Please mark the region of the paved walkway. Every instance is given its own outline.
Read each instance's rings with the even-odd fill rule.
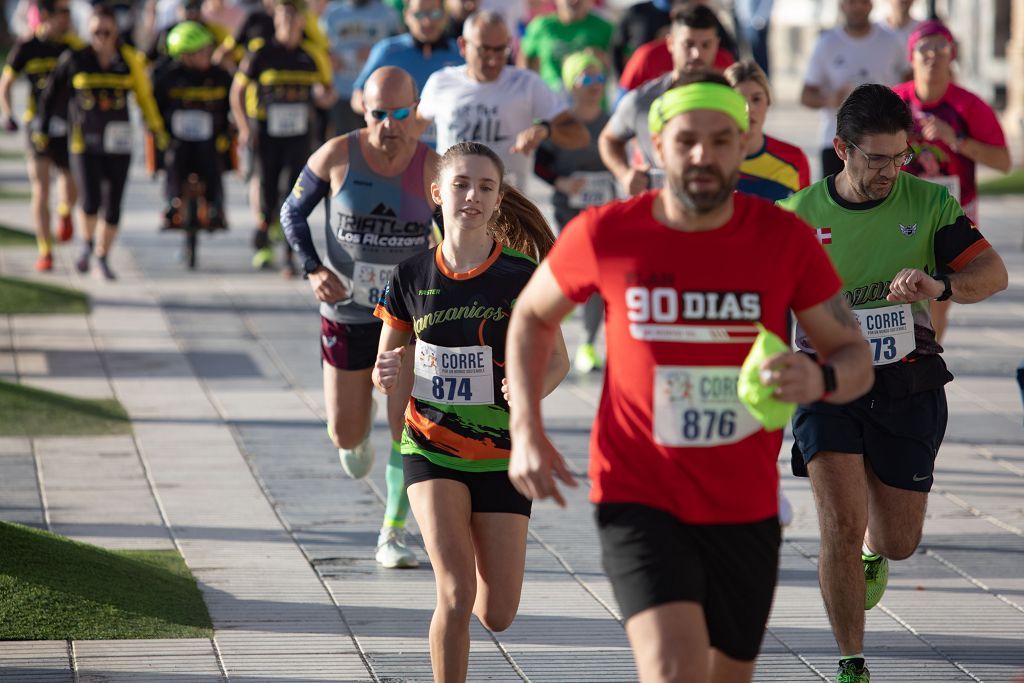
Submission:
[[[94,306],[90,316],[0,317],[0,377],[83,396],[115,396],[126,406],[136,426],[132,437],[0,439],[0,518],[30,524],[112,548],[179,548],[199,582],[216,628],[213,640],[29,642],[0,642],[0,681],[425,681],[431,678],[426,636],[434,600],[431,569],[425,561],[419,570],[379,570],[371,555],[382,514],[383,466],[362,483],[345,479],[325,433],[317,351],[318,320],[308,285],[248,271],[248,217],[241,203],[230,206],[235,230],[202,242],[199,272],[185,273],[174,259],[178,237],[156,234],[158,186],[136,175],[126,201],[123,237],[112,262],[122,279],[110,285],[72,272],[72,248],[59,247],[56,272],[40,277],[31,272],[33,249],[0,251],[0,273],[71,285],[89,291]],[[948,389],[951,416],[920,552],[894,566],[884,602],[868,614],[866,647],[876,681],[1011,681],[1024,674],[1024,443],[1021,400],[1012,376],[1024,352],[1024,255],[1019,250],[1024,199],[985,201],[983,230],[1005,257],[1011,272],[1011,288],[988,303],[955,309],[946,358],[957,379]],[[563,511],[546,502],[534,506],[522,607],[513,628],[495,635],[473,622],[470,681],[631,681],[636,677],[616,605],[601,569],[584,479]],[[757,668],[756,681],[829,681],[837,655],[816,585],[817,530],[807,482],[787,475],[783,484],[797,511],[783,543],[779,590]],[[578,475],[585,472],[586,445],[600,387],[599,379],[570,377],[545,403],[546,424]],[[25,202],[0,202],[4,222],[29,225]],[[0,183],[20,185],[25,173],[17,160],[0,160]],[[379,418],[373,437],[381,461],[388,450],[388,432]],[[571,349],[582,331],[576,318],[565,326]],[[0,149],[16,150],[20,141],[0,137]],[[785,122],[794,131],[808,119],[798,116]],[[233,183],[228,193],[239,201],[242,189]]]

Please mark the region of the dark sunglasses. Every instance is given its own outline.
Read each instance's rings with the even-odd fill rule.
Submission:
[[[388,118],[389,114],[395,121],[402,121],[408,118],[414,109],[415,105],[392,110],[378,109],[372,109],[368,112],[375,120],[381,122]]]
[[[93,37],[104,38],[108,38],[112,36],[113,32],[107,29],[98,29],[92,32]]]
[[[606,83],[606,76],[603,74],[583,74],[577,80],[577,85],[585,87],[596,84],[603,85]]]
[[[53,14],[58,15],[70,15],[71,11],[69,7],[59,7],[54,9]]]

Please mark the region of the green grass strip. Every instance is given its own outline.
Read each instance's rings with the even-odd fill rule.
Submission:
[[[0,422],[0,436],[38,437],[45,436],[75,436],[121,434],[131,433],[131,424],[126,409],[115,399],[83,399],[0,380],[0,414],[3,418]]]
[[[179,554],[175,550],[153,551],[110,551],[47,532],[15,524],[0,522],[0,634],[1,640],[64,640],[186,638],[210,638],[213,632],[208,612],[194,579]]]
[[[87,295],[79,291],[54,285],[19,279],[0,277],[0,314],[54,314],[87,313],[89,309]]]
[[[37,245],[35,235],[28,232],[0,225],[0,247],[28,247]]]
[[[978,185],[978,194],[984,196],[996,196],[1003,195],[1024,194],[1024,169],[1017,169],[1006,175],[1000,176],[986,180]]]

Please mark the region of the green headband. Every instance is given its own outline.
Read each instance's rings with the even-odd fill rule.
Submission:
[[[730,87],[712,82],[699,82],[671,89],[653,102],[649,110],[648,121],[651,134],[660,132],[668,121],[679,114],[695,110],[712,110],[721,112],[731,117],[737,124],[740,130],[746,132],[749,126],[745,98]]]
[[[587,68],[594,67],[599,68],[603,73],[605,67],[601,60],[591,52],[581,51],[572,54],[564,60],[562,68],[562,78],[566,89],[570,91],[579,77]]]

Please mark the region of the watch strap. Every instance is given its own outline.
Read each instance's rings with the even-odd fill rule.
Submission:
[[[951,281],[948,275],[942,274],[935,276],[935,279],[944,283],[944,290],[940,296],[936,297],[935,301],[945,301],[951,298],[952,294],[952,290]]]

